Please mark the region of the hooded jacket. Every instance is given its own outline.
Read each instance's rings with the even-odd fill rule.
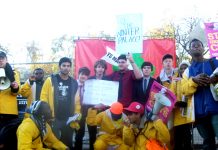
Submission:
[[[18,150],[33,150],[31,149],[38,150],[43,150],[52,148],[53,149],[61,150],[65,150],[68,148],[62,142],[58,140],[52,132],[51,127],[47,124],[46,123],[47,132],[45,136],[41,139],[40,133],[38,128],[32,119],[28,118],[25,118],[18,128],[17,132],[18,146]],[[43,144],[44,144],[49,148],[43,148]]]

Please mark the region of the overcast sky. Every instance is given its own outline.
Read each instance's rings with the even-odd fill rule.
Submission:
[[[34,40],[38,42],[40,46],[44,51],[50,49],[51,41],[53,39],[59,37],[64,34],[75,35],[75,36],[84,35],[88,33],[99,33],[101,30],[114,36],[116,29],[116,15],[122,14],[139,13],[143,13],[143,29],[144,31],[161,25],[169,20],[176,20],[193,15],[197,15],[204,18],[212,17],[213,18],[218,15],[218,0],[212,0],[154,0],[150,1],[144,0],[2,0],[0,3],[0,16],[1,20],[0,31],[0,43],[8,47],[13,51],[22,51],[26,45],[27,42]]]

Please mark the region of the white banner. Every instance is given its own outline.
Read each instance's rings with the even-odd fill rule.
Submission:
[[[112,81],[100,80],[92,79],[94,80],[87,80],[85,83],[85,88],[84,86],[85,91],[84,92],[83,103],[88,104],[95,105],[101,103],[105,105],[106,105],[110,106],[112,103],[117,102],[118,98],[118,94],[119,82]]]
[[[118,24],[116,36],[116,51],[121,54],[134,53],[142,53],[143,49],[143,39],[142,22],[142,18],[143,18],[141,14],[131,14],[127,15],[123,15],[117,16],[117,22]]]

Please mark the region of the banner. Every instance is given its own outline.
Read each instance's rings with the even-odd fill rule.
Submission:
[[[100,59],[107,54],[106,46],[113,50],[115,49],[115,42],[113,41],[102,40],[96,39],[82,39],[76,41],[75,56],[75,72],[74,74],[76,78],[78,75],[79,68],[87,66],[91,71],[91,75],[94,75],[94,63],[98,60]],[[166,54],[170,54],[174,57],[173,62],[174,60],[174,68],[176,64],[176,61],[175,40],[173,39],[150,39],[148,40],[144,40],[143,43],[143,53],[141,54],[133,54],[133,57],[135,62],[139,68],[140,68],[143,62],[146,61],[150,61],[154,66],[154,76],[155,78],[160,75],[159,74],[162,68],[162,57]],[[113,65],[109,64],[107,64],[107,68],[106,73],[107,75],[112,73],[113,71]]]
[[[145,107],[147,111],[147,112],[151,112],[151,111],[156,109],[159,108],[159,112],[155,113],[159,118],[163,120],[163,122],[167,123],[169,117],[172,112],[174,105],[176,101],[176,97],[170,90],[163,86],[158,83],[159,82],[154,81],[151,88],[149,97],[147,102],[146,103]],[[162,93],[167,97],[169,102],[165,101],[163,102],[157,101],[159,100],[155,98],[155,95],[159,93]],[[158,108],[154,108],[155,105]],[[160,100],[162,99],[164,98],[160,98]],[[165,106],[166,105],[168,106]]]
[[[92,79],[94,80],[88,80],[85,82],[84,93],[84,97],[83,103],[88,104],[94,105],[99,104],[101,103],[105,105],[110,106],[112,103],[117,102],[118,96],[118,91],[119,83],[114,81],[98,80]]]
[[[134,53],[142,53],[143,38],[142,23],[142,18],[143,18],[141,14],[130,14],[126,15],[123,15],[117,16],[117,24],[116,43],[116,51],[121,54]]]
[[[210,56],[213,57],[218,57],[218,22],[216,23],[205,23],[205,29],[207,40],[208,45],[210,52]]]

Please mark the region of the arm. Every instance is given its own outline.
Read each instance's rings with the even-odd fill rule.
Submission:
[[[44,140],[44,144],[48,146],[50,148],[51,148],[59,150],[66,150],[67,148],[67,146],[65,145],[60,141],[56,138],[52,131],[50,126],[47,124],[47,127],[48,131],[46,139]]]
[[[123,131],[123,140],[124,144],[131,146],[132,146],[132,145],[135,141],[135,136],[132,128],[130,127],[124,126]]]
[[[182,94],[184,94],[186,96],[194,94],[196,92],[198,85],[194,82],[192,78],[188,78],[188,70],[187,68],[183,74],[183,79],[181,81],[181,90]]]
[[[33,130],[25,124],[21,124],[18,129],[17,132],[17,136],[18,144],[17,142],[18,150],[32,150],[32,143],[33,135],[35,135],[34,133],[35,131]]]
[[[134,74],[136,79],[139,79],[143,77],[141,72],[137,66],[134,61],[134,59],[133,59],[131,54],[128,54],[127,57],[129,61],[130,62],[133,69]]]
[[[98,114],[97,115],[95,119],[95,124],[98,126],[100,126],[102,122],[105,111],[103,112],[102,112]]]
[[[21,86],[20,93],[23,97],[29,97],[29,96],[31,93],[31,85],[29,84],[29,80],[28,80]]]
[[[157,131],[157,140],[162,141],[160,142],[166,143],[170,141],[170,135],[169,131],[166,126],[162,121],[163,120],[159,119],[155,121],[154,122],[154,127]]]
[[[81,113],[81,107],[79,94],[78,89],[75,95],[75,113]]]

